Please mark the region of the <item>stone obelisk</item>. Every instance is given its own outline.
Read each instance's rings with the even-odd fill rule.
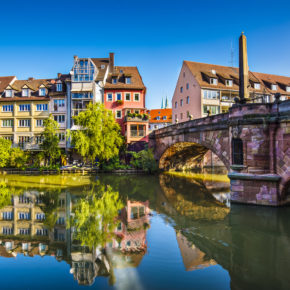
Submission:
[[[249,75],[248,77],[249,70],[248,66],[247,49],[246,37],[243,32],[242,33],[239,39],[239,81],[240,79],[239,94],[240,102],[241,104],[246,103],[246,101],[249,97],[248,87],[249,81]]]

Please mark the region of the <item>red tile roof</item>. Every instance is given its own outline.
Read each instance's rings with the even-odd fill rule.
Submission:
[[[166,108],[168,109],[154,109],[150,110],[149,115],[150,113],[150,123],[171,123],[172,121],[172,109],[170,108]],[[160,120],[157,119],[157,117],[160,117]],[[163,117],[167,117],[166,118],[164,121]]]
[[[0,77],[0,97],[2,93],[5,89],[14,79],[15,78],[17,77],[14,76],[8,76],[4,77]]]

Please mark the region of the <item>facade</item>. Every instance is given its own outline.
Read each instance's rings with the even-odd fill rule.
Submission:
[[[149,127],[149,131],[151,132],[154,130],[160,129],[167,126],[172,124],[172,109],[170,108],[165,108],[167,109],[160,108],[162,109],[154,109],[150,110]]]
[[[227,112],[234,102],[235,98],[239,97],[239,69],[237,68],[188,61],[184,61],[180,73],[172,100],[172,122],[184,122],[193,119],[204,117],[210,114],[212,115]],[[281,100],[285,100],[290,98],[290,77],[251,72],[249,70],[249,97],[251,102],[259,103],[266,102],[273,102],[275,93],[281,93]]]
[[[30,78],[27,80],[17,80],[15,76],[9,83],[1,87],[0,96],[0,119],[1,125],[0,130],[0,134],[3,138],[11,140],[14,147],[20,147],[26,150],[39,150],[39,145],[41,142],[41,134],[43,130],[43,123],[45,119],[49,117],[50,112],[57,113],[53,111],[54,99],[60,99],[65,100],[65,84],[63,79],[36,79]],[[61,120],[60,123],[60,134],[64,134],[66,126],[61,127]],[[62,137],[60,144],[61,147],[65,147],[64,139]],[[66,110],[64,105],[63,110],[63,115],[66,115]],[[62,91],[57,90],[61,87]]]

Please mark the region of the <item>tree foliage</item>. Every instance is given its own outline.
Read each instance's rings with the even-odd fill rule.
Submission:
[[[11,192],[7,186],[6,186],[5,182],[0,182],[0,209],[11,204]]]
[[[123,137],[122,137],[119,124],[115,120],[112,112],[106,109],[103,104],[98,103],[94,104],[90,103],[85,111],[81,112],[79,115],[74,117],[75,124],[80,126],[82,130],[70,131],[70,135],[72,138],[72,143],[79,154],[88,161],[94,162],[97,157],[101,161],[108,160],[119,154],[119,149],[123,143]]]
[[[119,197],[119,193],[113,191],[111,187],[101,186],[99,183],[97,191],[93,189],[86,197],[79,200],[75,206],[74,213],[70,226],[74,227],[75,231],[75,239],[81,242],[81,244],[89,247],[104,246],[106,242],[110,241],[114,235],[114,231],[118,222],[117,220],[118,212],[124,206]]]
[[[25,169],[27,163],[29,159],[29,153],[28,153],[24,151],[20,148],[16,147],[18,148],[15,148],[11,149],[10,154],[10,166],[13,167],[20,169]]]
[[[5,138],[0,138],[0,167],[5,167],[9,162],[10,153],[11,145],[11,141],[9,140],[3,139]]]
[[[61,152],[60,153],[59,142],[59,138],[57,134],[59,127],[58,123],[53,119],[52,115],[51,115],[45,120],[44,121],[44,130],[42,134],[43,140],[42,144],[41,142],[41,147],[43,150],[44,155],[46,160],[49,160],[50,164],[53,164],[58,157],[59,159]]]

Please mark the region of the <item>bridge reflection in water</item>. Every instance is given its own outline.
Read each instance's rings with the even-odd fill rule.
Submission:
[[[154,285],[147,279],[150,271],[142,265],[148,263],[148,258],[152,266],[160,265],[157,276],[163,271],[161,262],[152,253],[156,247],[161,247],[170,252],[170,243],[160,244],[160,236],[161,228],[151,229],[150,222],[161,216],[174,230],[184,270],[190,273],[220,265],[228,272],[231,280],[231,289],[248,289],[259,287],[263,289],[289,289],[290,279],[288,274],[290,247],[290,229],[288,224],[289,208],[261,208],[236,205],[228,207],[228,191],[215,189],[212,182],[207,188],[207,181],[200,179],[179,178],[164,174],[158,177],[144,176],[101,176],[96,184],[94,177],[84,186],[60,189],[12,187],[8,192],[13,194],[12,205],[7,197],[7,190],[1,188],[0,253],[2,257],[11,258],[19,255],[24,256],[32,263],[37,260],[28,258],[39,256],[53,256],[59,261],[65,261],[70,267],[70,272],[80,285],[91,285],[100,281],[95,277],[106,277],[110,285],[120,285],[120,281],[129,287],[138,288],[143,282],[149,287],[171,286],[162,280],[162,284]],[[176,267],[174,279],[177,285],[190,286],[182,274]],[[101,199],[111,214],[93,212],[95,206],[99,209]],[[106,198],[100,195],[100,189],[111,192]],[[161,283],[155,276],[152,283]],[[113,188],[109,190],[105,185],[109,185]],[[140,266],[143,270],[136,274]],[[227,284],[221,284],[225,289]]]

